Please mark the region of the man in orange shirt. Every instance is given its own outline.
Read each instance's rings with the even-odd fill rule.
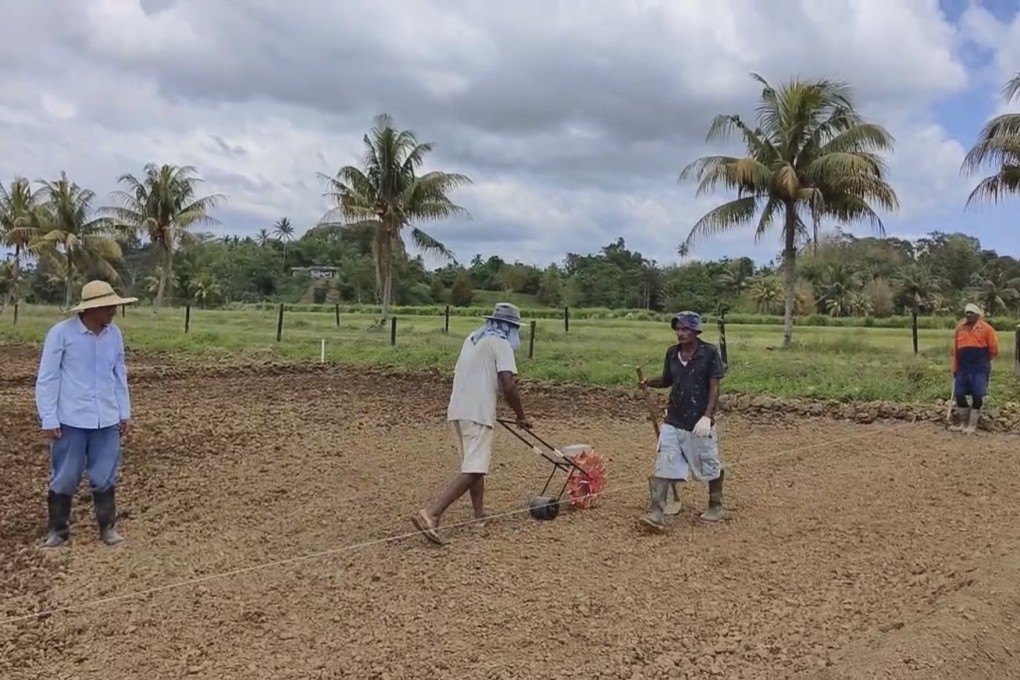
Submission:
[[[998,355],[999,345],[995,329],[982,318],[984,312],[976,305],[972,303],[966,305],[964,312],[965,319],[956,325],[952,365],[957,422],[949,429],[970,434],[974,432],[979,421],[983,400],[987,393],[992,361]],[[971,404],[967,400],[967,396],[971,396]]]

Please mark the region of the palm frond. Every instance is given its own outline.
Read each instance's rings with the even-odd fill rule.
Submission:
[[[697,237],[708,237],[749,223],[753,219],[757,209],[759,199],[754,196],[748,196],[728,202],[713,209],[707,213],[695,223],[682,245],[689,250]]]
[[[973,203],[989,201],[996,204],[1008,196],[1014,196],[1020,194],[1020,165],[1007,165],[994,175],[982,179],[969,195],[965,204],[967,208]]]
[[[425,252],[440,255],[450,260],[456,259],[454,253],[439,241],[419,228],[414,227],[411,231],[411,235],[416,247]]]

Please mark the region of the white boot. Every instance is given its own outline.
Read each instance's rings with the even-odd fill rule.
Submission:
[[[970,407],[963,407],[955,406],[953,409],[952,416],[953,422],[948,428],[949,431],[958,432],[962,431],[969,420],[971,411]]]
[[[972,409],[969,411],[967,424],[963,430],[963,434],[972,434],[975,432],[980,419],[981,413],[980,409]]]

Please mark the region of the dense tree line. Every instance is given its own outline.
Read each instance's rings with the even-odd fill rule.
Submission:
[[[731,114],[717,117],[708,137],[737,133],[746,147],[746,157],[710,156],[689,164],[679,176],[698,180],[698,193],[724,187],[737,195],[699,219],[679,245],[680,264],[663,266],[628,248],[623,237],[592,253],[568,253],[561,262],[542,267],[477,255],[468,263],[455,262],[446,247],[422,228],[424,223],[466,213],[449,198],[454,189],[471,183],[467,176],[420,169],[432,146],[380,115],[366,137],[363,166],[343,166],[335,176],[320,176],[337,207],[300,233],[286,216],[252,236],[214,237],[200,228],[217,224],[214,211],[226,198],[218,194],[202,195],[196,168],[149,164],[141,174],[118,177],[119,189],[105,201],[66,177],[32,182],[20,176],[0,189],[0,238],[14,253],[0,268],[0,294],[5,308],[17,300],[69,305],[82,282],[99,276],[116,284],[125,292],[151,301],[156,312],[166,299],[205,306],[271,301],[316,303],[356,302],[380,305],[384,321],[390,305],[473,304],[480,290],[515,295],[526,304],[664,310],[687,308],[715,312],[723,309],[785,315],[784,345],[789,343],[793,315],[865,316],[957,314],[965,300],[979,301],[990,315],[1020,315],[1020,266],[1015,259],[986,250],[970,235],[934,232],[915,242],[886,237],[875,208],[896,209],[898,199],[886,179],[882,154],[892,146],[888,132],[856,114],[849,89],[839,82],[791,80],[776,89],[755,75],[762,87],[754,126]],[[980,183],[968,201],[995,199],[1020,192],[1020,115],[1006,114],[989,121],[966,160],[967,171],[990,163],[994,172]],[[783,244],[776,260],[762,267],[749,260],[685,261],[694,239],[750,224],[762,238],[776,225]],[[448,257],[449,264],[427,272],[420,257],[409,254],[407,240],[421,251]],[[860,239],[844,232],[841,225],[869,221],[879,235]],[[1020,75],[1005,88],[1007,100],[1020,93]]]
[[[760,267],[748,258],[685,262],[663,266],[628,248],[622,238],[590,254],[568,253],[562,262],[544,267],[478,254],[469,261],[427,272],[420,257],[411,258],[394,272],[394,304],[477,306],[479,291],[494,291],[530,305],[668,311],[687,307],[709,313],[730,312],[781,314],[786,309],[781,258]],[[978,301],[990,315],[1020,317],[1020,260],[983,249],[978,239],[964,234],[934,232],[914,242],[894,238],[858,237],[836,231],[803,248],[797,262],[794,313],[799,316],[818,314],[835,317],[909,315],[958,315],[965,301]],[[370,229],[328,230],[313,228],[295,238],[286,217],[254,237],[194,235],[178,250],[166,294],[177,303],[208,307],[258,302],[378,304]],[[132,236],[120,242],[121,258],[113,266],[122,290],[154,303],[160,287],[162,252]],[[25,271],[24,300],[65,305],[67,272],[63,260],[44,257]],[[304,268],[337,267],[336,278],[313,278]],[[72,279],[75,287],[100,271],[85,270]],[[6,264],[0,286],[10,284],[11,263]]]

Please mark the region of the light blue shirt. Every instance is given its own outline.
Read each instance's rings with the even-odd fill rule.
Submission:
[[[46,334],[36,384],[36,405],[43,429],[55,429],[63,425],[85,429],[103,428],[115,425],[131,417],[130,400],[127,382],[123,339],[119,328],[111,323],[97,334],[89,330],[77,315],[54,325]]]

